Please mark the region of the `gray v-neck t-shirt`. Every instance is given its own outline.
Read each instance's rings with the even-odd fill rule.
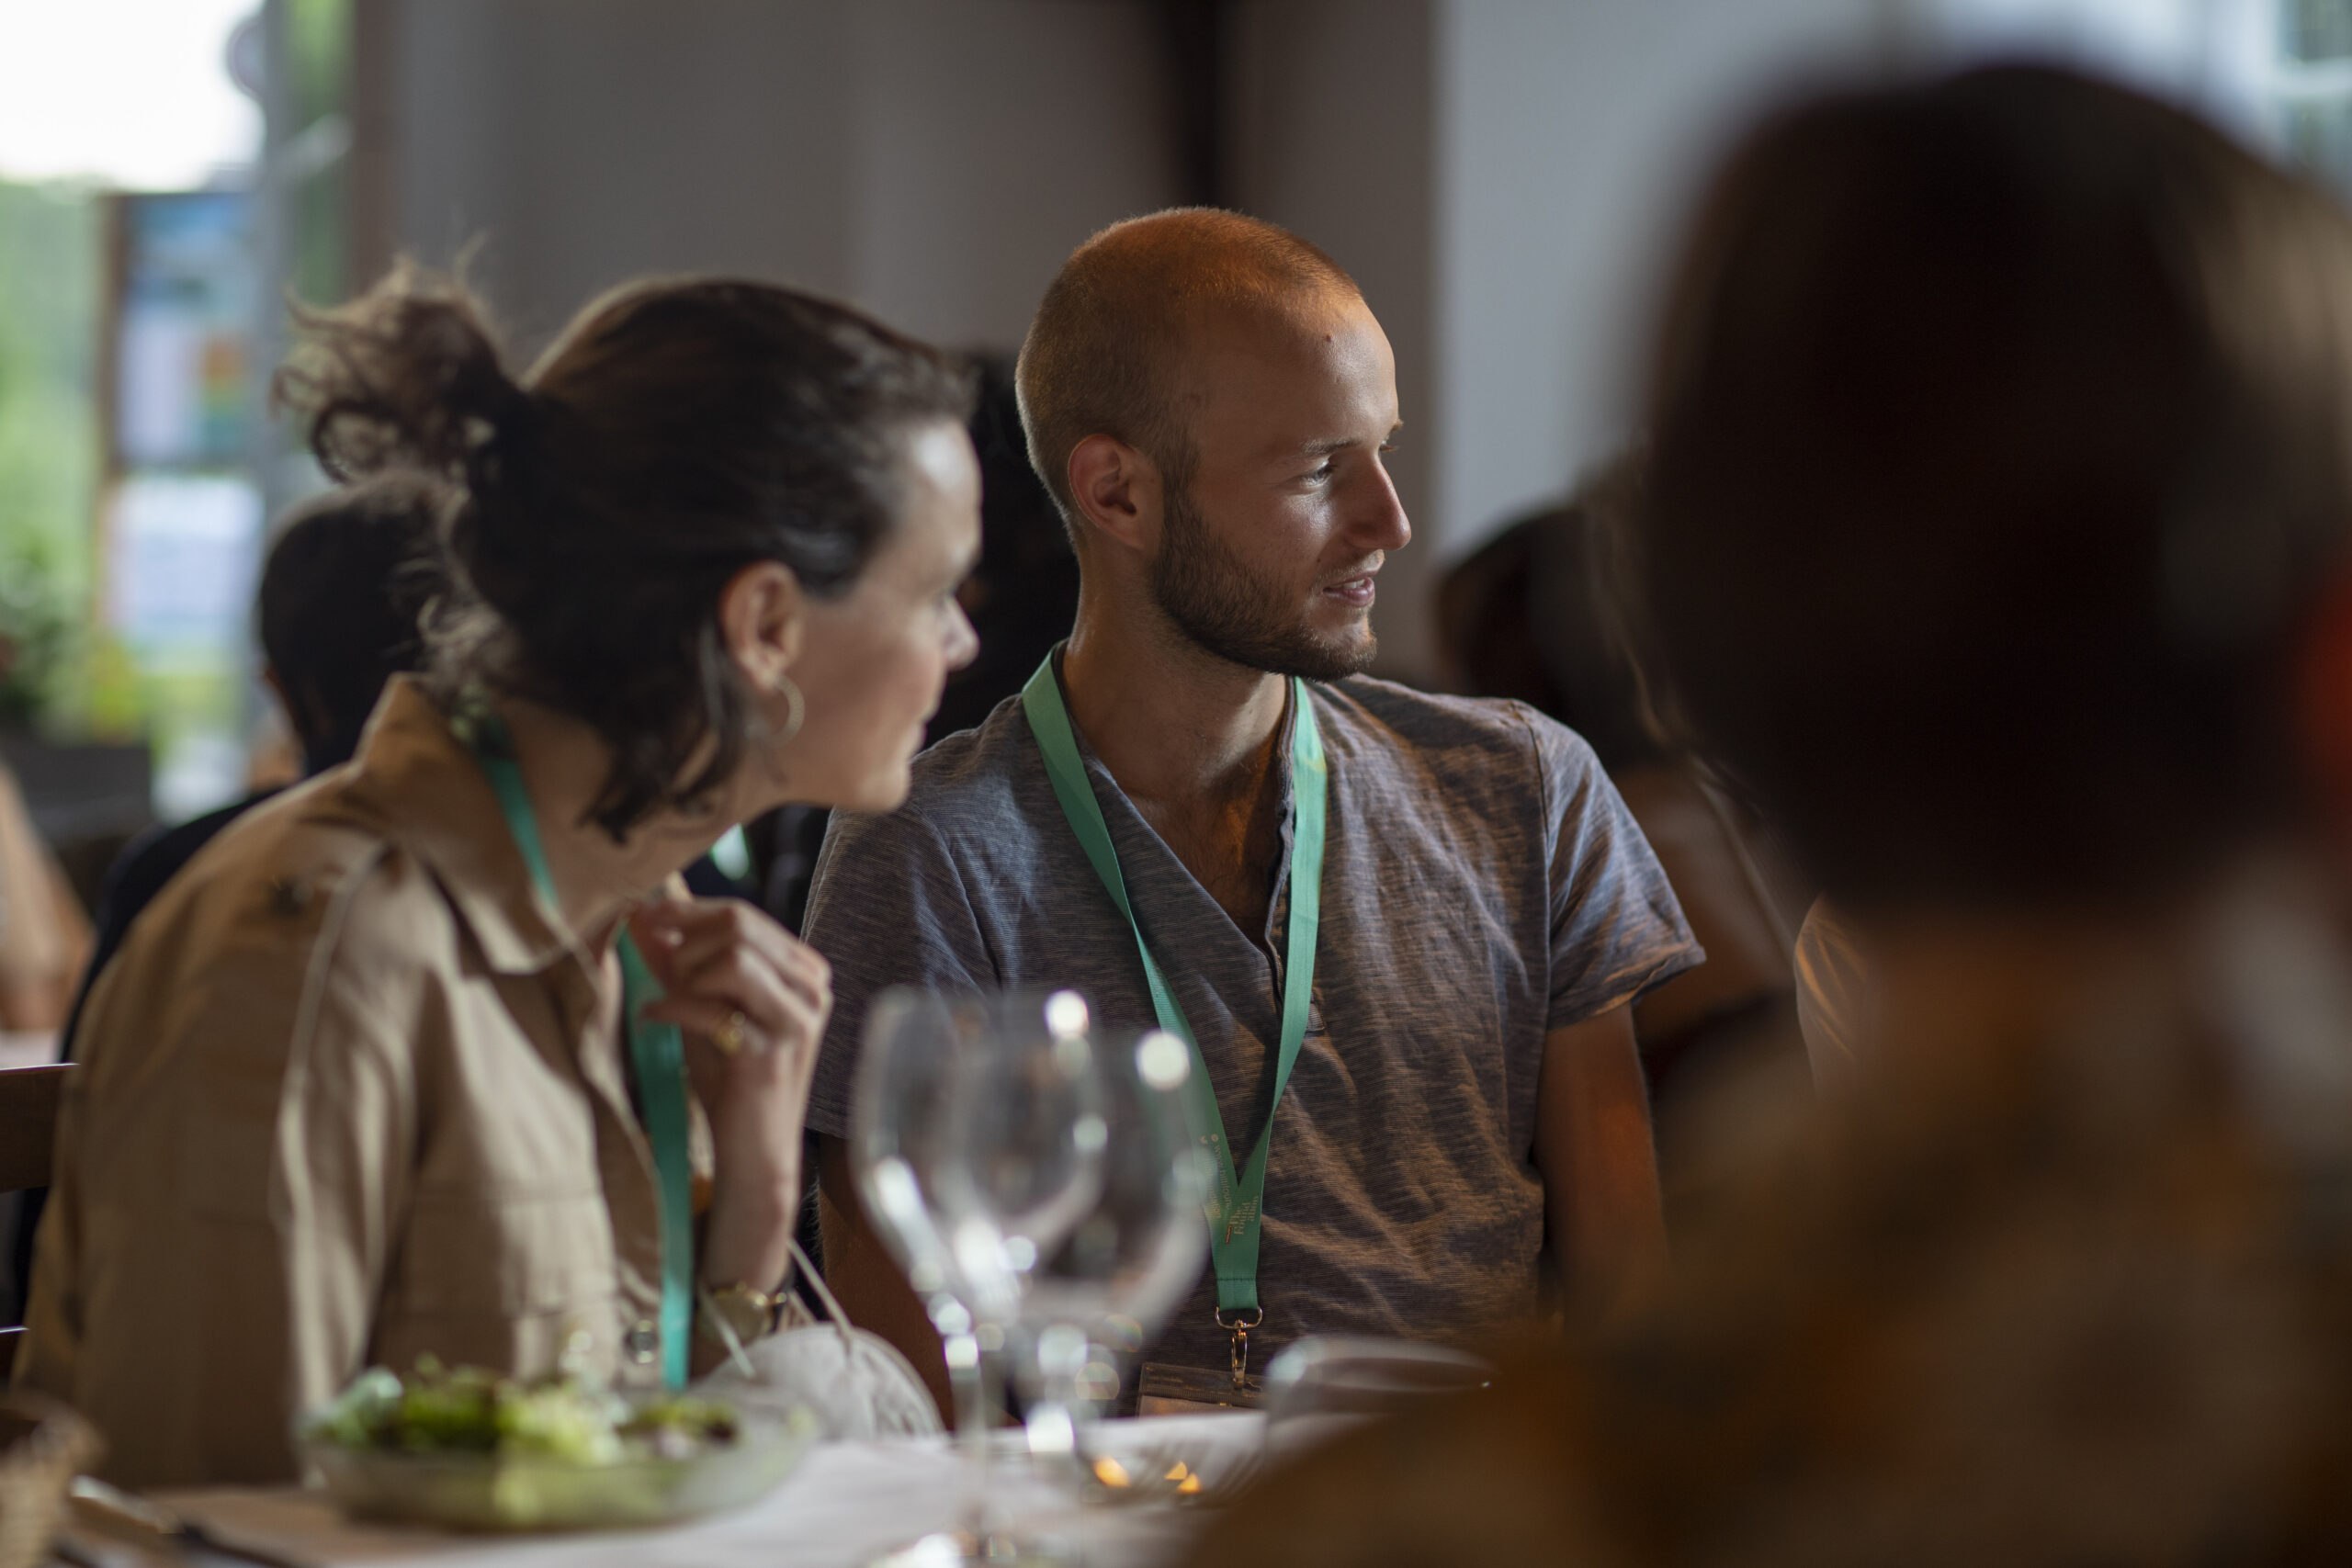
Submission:
[[[1650,848],[1585,742],[1521,704],[1434,696],[1365,676],[1308,686],[1329,767],[1327,840],[1310,1026],[1274,1120],[1258,1272],[1264,1324],[1251,1337],[1253,1371],[1274,1347],[1311,1333],[1453,1339],[1535,1311],[1545,1195],[1532,1159],[1537,1082],[1547,1031],[1596,1016],[1702,960]],[[804,934],[832,964],[834,1004],[807,1113],[815,1132],[846,1137],[861,1032],[869,998],[894,983],[955,990],[1064,986],[1083,991],[1106,1024],[1147,1028],[1156,1021],[1135,939],[1066,821],[1017,695],[917,758],[909,801],[887,816],[835,816],[818,865]],[[1244,933],[1140,816],[1080,736],[1079,740],[1144,934],[1201,1047],[1237,1159],[1256,1142],[1279,1043],[1290,810],[1287,744],[1282,748],[1284,831],[1268,932]],[[1208,1269],[1145,1359],[1214,1370],[1227,1364],[1231,1337],[1213,1323],[1214,1280]]]

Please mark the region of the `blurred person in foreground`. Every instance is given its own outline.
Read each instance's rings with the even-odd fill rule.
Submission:
[[[1539,1270],[1546,1250],[1574,1291],[1602,1306],[1637,1291],[1660,1265],[1663,1241],[1648,1119],[1628,1004],[1700,957],[1650,852],[1583,741],[1522,706],[1430,696],[1370,677],[1375,574],[1411,533],[1383,460],[1400,424],[1391,347],[1353,282],[1322,252],[1277,228],[1229,213],[1185,209],[1112,226],[1074,252],[1041,302],[1018,367],[1027,446],[1074,539],[1081,585],[1074,633],[987,722],[925,752],[904,812],[835,820],[812,893],[808,932],[836,957],[837,1006],[813,1091],[828,1278],[855,1314],[944,1382],[933,1328],[858,1208],[843,1148],[865,1002],[884,985],[1077,987],[1110,1026],[1167,1026],[1192,1036],[1222,1127],[1195,1129],[1229,1156],[1213,1268],[1145,1356],[1171,1383],[1216,1399],[1245,1394],[1268,1345],[1329,1332],[1448,1338],[1544,1310]],[[1175,1004],[1156,1010],[1138,945],[1148,949]],[[1242,1178],[1263,1140],[1262,1203]]]
[[[2352,228],[2328,197],[2169,107],[2063,73],[2012,69],[1806,102],[1753,131],[1714,180],[1675,273],[1654,371],[1655,482],[1643,575],[1678,697],[1841,904],[1871,922],[1877,1035],[1850,1093],[1807,1107],[1748,1100],[1744,1176],[1683,1233],[1665,1304],[1642,1321],[1523,1355],[1487,1395],[1356,1436],[1265,1483],[1214,1532],[1199,1561],[1238,1566],[1567,1561],[1587,1564],[2340,1563],[2352,1554]]]
[[[792,799],[883,810],[901,798],[922,725],[971,640],[953,593],[977,551],[977,483],[962,368],[844,307],[761,283],[688,279],[628,286],[587,307],[527,376],[511,375],[477,307],[457,288],[404,269],[356,305],[316,317],[282,382],[331,474],[414,468],[458,491],[446,521],[452,600],[432,626],[430,675],[393,681],[352,765],[248,812],[167,886],[91,993],[40,1248],[21,1382],[76,1404],[106,1435],[110,1475],[139,1486],[291,1480],[293,1423],[370,1363],[405,1368],[422,1355],[530,1376],[570,1363],[630,1386],[675,1387],[717,1355],[718,1325],[754,1337],[772,1327],[800,1195],[801,1106],[830,1001],[825,962],[747,902],[685,898],[677,874],[736,821]]]

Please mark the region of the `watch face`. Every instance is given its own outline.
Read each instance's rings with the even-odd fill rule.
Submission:
[[[739,1340],[747,1342],[765,1337],[774,1330],[775,1299],[738,1284],[706,1295],[706,1308],[718,1317]]]

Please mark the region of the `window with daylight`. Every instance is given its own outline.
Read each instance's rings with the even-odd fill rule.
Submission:
[[[2342,189],[2352,191],[2352,0],[2278,0],[2277,32],[2278,43],[2271,94],[2283,154],[2324,177]]]

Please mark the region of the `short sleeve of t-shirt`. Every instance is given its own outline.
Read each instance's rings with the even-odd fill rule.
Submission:
[[[846,1138],[865,1015],[875,994],[889,985],[908,985],[948,991],[994,988],[1000,982],[955,862],[919,815],[904,809],[883,817],[834,814],[815,872],[802,935],[831,965],[833,1006],[811,1086],[806,1125],[820,1134]]]
[[[1555,1029],[1597,1016],[1704,960],[1656,856],[1589,746],[1571,730],[1515,703],[1513,706],[1531,729],[1543,778],[1551,915],[1551,985],[1547,1028]]]

